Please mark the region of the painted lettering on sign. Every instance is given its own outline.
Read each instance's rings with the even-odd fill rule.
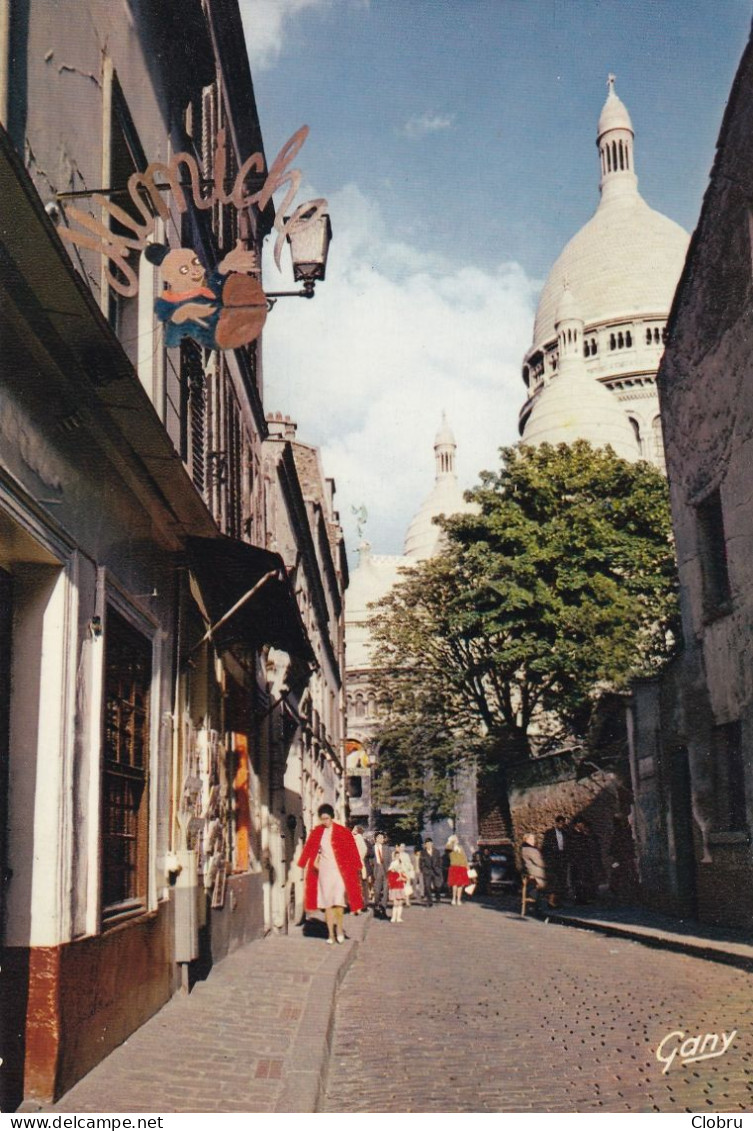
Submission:
[[[238,211],[255,205],[264,210],[277,190],[287,189],[275,215],[274,228],[278,232],[273,253],[278,269],[286,237],[315,221],[326,211],[327,201],[320,198],[301,205],[286,217],[300,188],[301,170],[290,167],[308,136],[309,128],[303,125],[284,145],[265,175],[263,153],[252,154],[243,162],[229,192],[224,188],[227,163],[225,130],[218,131],[214,160],[214,176],[204,193],[205,180],[196,158],[187,152],[176,153],[168,163],[157,161],[150,163],[145,170],[132,174],[127,183],[127,192],[140,220],[98,192],[91,197],[128,235],[114,231],[102,221],[73,206],[67,207],[66,218],[80,227],[57,226],[62,239],[79,247],[99,252],[108,263],[105,272],[109,287],[126,298],[138,294],[138,274],[129,260],[132,251],[143,251],[154,232],[156,215],[167,221],[170,209],[165,194],[170,194],[179,213],[188,209],[186,186],[196,209],[207,210],[217,203],[234,206]],[[247,191],[246,182],[252,173],[265,178],[261,188],[253,192]]]

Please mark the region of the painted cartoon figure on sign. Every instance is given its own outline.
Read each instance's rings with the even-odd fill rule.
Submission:
[[[191,338],[205,348],[222,350],[238,348],[256,339],[261,332],[267,315],[267,299],[258,280],[248,273],[257,267],[254,253],[246,250],[239,239],[234,249],[225,256],[208,278],[199,258],[192,248],[171,248],[159,243],[149,244],[143,253],[148,261],[160,267],[166,289],[155,302],[155,312],[159,320],[164,323],[166,346],[175,347],[185,338]]]

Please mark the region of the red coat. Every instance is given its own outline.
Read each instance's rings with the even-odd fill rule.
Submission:
[[[351,831],[340,824],[332,822],[332,845],[336,863],[344,882],[346,894],[351,911],[360,911],[363,907],[361,880],[362,863],[356,842]],[[318,873],[314,865],[324,832],[324,825],[319,825],[312,832],[308,838],[298,862],[300,868],[306,867],[304,902],[306,911],[314,911],[318,909]]]

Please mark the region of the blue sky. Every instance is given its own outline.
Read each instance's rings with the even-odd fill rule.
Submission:
[[[595,130],[610,70],[635,125],[638,186],[648,203],[692,231],[698,216],[726,100],[751,25],[751,0],[365,0],[241,0],[261,121],[269,157],[304,122],[312,131],[299,159],[309,194],[328,197],[334,232],[327,279],[312,304],[279,303],[265,330],[266,404],[298,418],[301,438],[321,446],[327,474],[334,475],[352,563],[355,538],[351,507],[364,504],[369,512],[367,535],[376,552],[399,553],[406,526],[433,483],[433,438],[445,409],[458,439],[460,480],[469,487],[482,467],[496,465],[498,446],[515,441],[517,413],[524,398],[519,366],[530,339],[537,292],[565,242],[589,219],[599,201]]]

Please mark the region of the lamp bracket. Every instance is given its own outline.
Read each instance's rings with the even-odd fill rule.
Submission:
[[[276,292],[266,293],[267,307],[270,312],[279,298],[286,297],[298,297],[310,299],[314,297],[315,280],[305,280],[301,290],[295,291]]]

